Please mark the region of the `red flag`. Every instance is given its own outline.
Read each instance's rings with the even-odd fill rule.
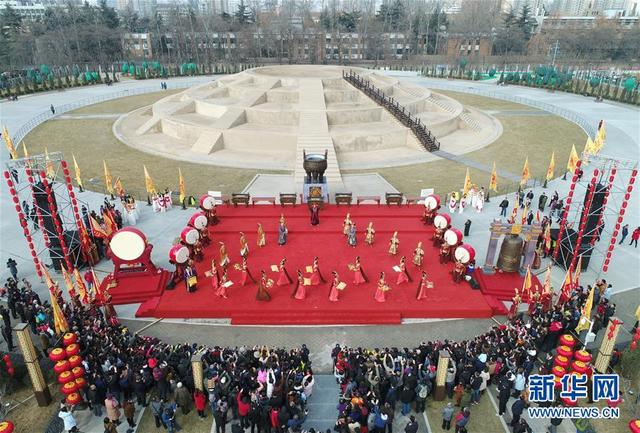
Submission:
[[[73,274],[78,290],[81,302],[86,304],[87,302],[88,304],[88,292],[84,281],[77,268],[73,270]]]
[[[110,210],[105,209],[103,213],[104,225],[109,237],[113,235],[118,229]]]
[[[512,211],[511,217],[507,221],[511,224],[515,224],[515,223],[517,216],[519,205],[519,199],[517,195],[516,195],[514,207]]]
[[[572,266],[570,266],[566,273],[561,289],[560,298],[559,296],[558,303],[563,304],[567,302],[570,298],[573,287],[572,275],[573,271]]]

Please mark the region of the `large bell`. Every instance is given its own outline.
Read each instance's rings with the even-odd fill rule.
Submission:
[[[510,234],[504,238],[501,247],[499,257],[497,263],[497,267],[504,272],[515,272],[519,271],[523,248],[523,239],[517,234]]]

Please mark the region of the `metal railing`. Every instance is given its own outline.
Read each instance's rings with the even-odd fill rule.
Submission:
[[[361,77],[352,71],[347,72],[343,71],[343,78],[355,87],[360,90],[392,114],[395,118],[412,131],[414,135],[426,150],[430,152],[436,151],[440,149],[440,143],[432,133],[424,124],[418,116],[412,117],[411,112],[391,97],[387,95],[381,90],[377,88],[369,81]]]
[[[427,87],[435,89],[455,92],[466,93],[503,100],[530,106],[559,116],[578,125],[591,137],[595,137],[597,130],[597,125],[579,114],[573,111],[565,109],[546,103],[523,97],[509,95],[497,92],[483,90],[460,86],[454,86],[446,84],[436,83],[429,81]]]
[[[19,128],[12,136],[13,142],[17,145],[23,140],[25,136],[35,128],[44,122],[60,114],[66,113],[80,108],[98,103],[125,97],[164,91],[156,85],[154,86],[126,89],[111,93],[86,98],[70,103],[54,106],[55,110],[55,115],[49,110],[41,113],[33,117]],[[188,81],[173,82],[169,81],[167,83],[168,90],[175,89],[184,89],[199,84],[203,84],[202,80],[192,80]]]

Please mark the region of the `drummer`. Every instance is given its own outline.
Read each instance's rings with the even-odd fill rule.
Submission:
[[[197,272],[193,260],[190,259],[184,271],[183,278],[184,276],[185,285],[188,293],[194,293],[197,289]]]

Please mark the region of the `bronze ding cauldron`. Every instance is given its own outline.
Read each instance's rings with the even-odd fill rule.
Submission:
[[[324,173],[327,168],[327,149],[324,155],[318,154],[306,154],[306,150],[303,150],[303,155],[304,159],[303,163],[303,167],[306,173],[306,179],[305,183],[324,183]]]
[[[497,263],[497,267],[504,272],[516,272],[519,270],[523,248],[523,240],[518,234],[510,234],[503,239]]]

